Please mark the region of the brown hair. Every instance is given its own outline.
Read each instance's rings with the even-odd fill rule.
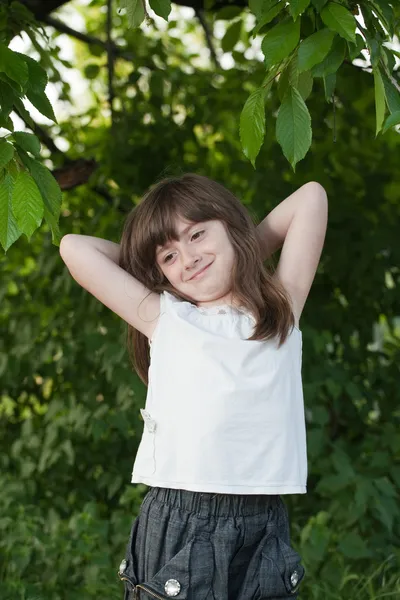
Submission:
[[[219,220],[224,223],[236,256],[232,274],[232,293],[234,299],[254,316],[256,324],[251,340],[267,340],[280,335],[279,346],[284,343],[294,322],[289,296],[278,280],[272,277],[272,266],[269,270],[263,264],[260,245],[256,226],[248,212],[238,199],[222,185],[204,176],[188,173],[177,177],[168,177],[155,184],[126,218],[121,239],[119,265],[153,292],[160,293],[166,290],[179,299],[193,301],[172,287],[163,274],[156,261],[156,247],[169,241],[178,239],[175,223],[178,216],[187,221],[200,222],[211,220]],[[148,338],[128,324],[127,342],[128,350],[134,367],[144,383],[148,383],[147,373],[150,361]]]

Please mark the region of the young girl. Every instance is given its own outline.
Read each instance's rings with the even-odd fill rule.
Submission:
[[[312,181],[281,202],[256,228],[241,202],[221,185],[203,176],[188,174],[157,183],[127,217],[120,245],[94,237],[69,234],[62,239],[60,253],[75,280],[128,323],[136,370],[148,387],[146,406],[140,410],[145,423],[133,470],[132,483],[144,483],[150,488],[133,523],[125,559],[120,564],[119,575],[125,586],[125,600],[152,598],[186,600],[250,600],[294,598],[305,572],[299,555],[290,545],[288,515],[281,495],[306,493],[307,457],[301,372],[302,338],[298,323],[321,256],[327,222],[327,197],[322,187]],[[277,270],[269,272],[262,262],[283,245]]]

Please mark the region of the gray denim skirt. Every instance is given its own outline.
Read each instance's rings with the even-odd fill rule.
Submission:
[[[237,495],[204,493],[154,487],[149,490],[142,503],[139,514],[133,522],[125,556],[120,565],[118,574],[124,585],[124,600],[147,600],[151,598],[185,600],[273,600],[285,598],[297,598],[299,585],[305,574],[299,554],[290,546],[288,515],[285,505],[280,496],[268,495]]]

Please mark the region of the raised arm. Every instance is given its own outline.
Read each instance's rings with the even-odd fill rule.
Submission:
[[[155,327],[159,313],[160,305],[159,295],[152,293],[143,285],[118,265],[119,253],[119,245],[111,241],[95,237],[75,234],[68,234],[62,238],[60,245],[60,254],[68,269],[75,281],[124,320],[150,338]]]
[[[327,195],[323,187],[315,182],[310,182],[304,185],[274,208],[260,224],[257,229],[264,259],[268,258],[273,252],[282,247],[280,259],[274,276],[279,278],[292,299],[293,310],[297,324],[298,323],[316,273],[324,242],[327,227],[328,205]]]

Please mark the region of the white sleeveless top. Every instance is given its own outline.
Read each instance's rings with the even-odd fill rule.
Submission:
[[[144,420],[143,434],[135,460],[131,481],[154,487],[165,487],[195,491],[234,494],[281,494],[306,493],[307,466],[305,422],[301,373],[302,349],[302,333],[295,326],[280,349],[276,340],[250,341],[255,322],[252,316],[230,306],[199,308],[189,302],[178,300],[166,291],[160,295],[161,313],[150,346],[151,362],[149,370],[149,382],[145,408],[140,411]]]

